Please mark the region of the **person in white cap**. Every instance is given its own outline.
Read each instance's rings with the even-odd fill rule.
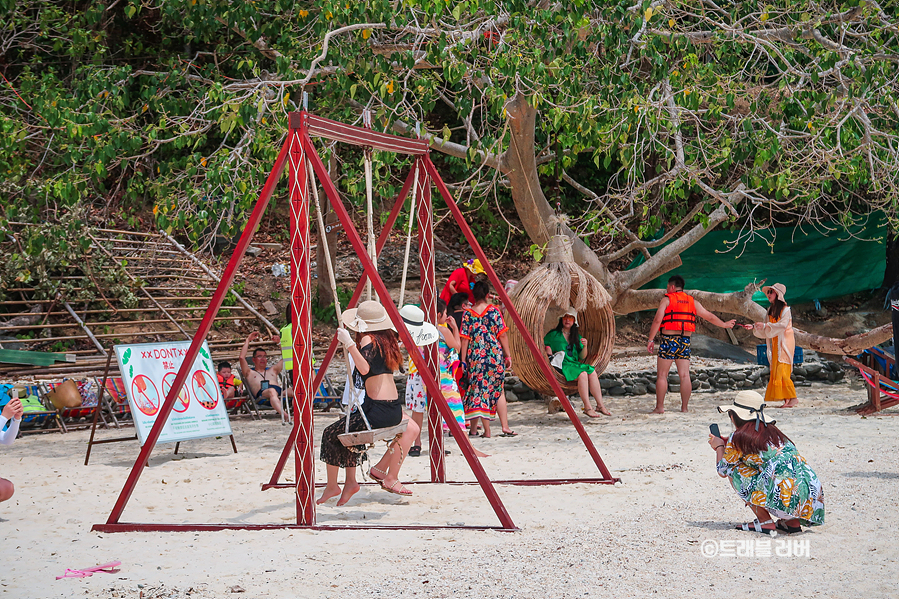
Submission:
[[[740,530],[775,535],[777,531],[788,533],[801,532],[801,525],[814,526],[823,524],[825,515],[824,492],[821,482],[791,440],[775,426],[776,421],[765,412],[766,402],[756,391],[744,390],[737,394],[732,404],[717,407],[719,412],[727,413],[735,429],[727,439],[710,433],[708,443],[715,450],[717,473],[723,478],[729,478],[734,490],[756,516],[754,521],[736,526]]]
[[[427,409],[427,393],[421,375],[411,357],[411,351],[417,351],[413,348],[409,348],[410,354],[407,370],[407,379],[405,395],[406,408],[412,412],[411,418],[419,427],[419,433],[409,450],[409,457],[419,457],[421,453],[421,429],[424,417],[424,413]],[[436,327],[425,320],[424,312],[417,306],[410,304],[403,306],[400,310],[400,314],[406,327],[417,347],[422,347],[432,344],[440,338]]]
[[[780,283],[761,288],[770,302],[767,313],[768,321],[754,323],[752,332],[755,336],[766,340],[768,361],[770,366],[770,376],[764,400],[770,403],[783,400],[783,405],[775,406],[783,408],[794,407],[798,405],[797,393],[791,378],[792,366],[795,349],[795,339],[790,309],[785,302],[786,287]]]

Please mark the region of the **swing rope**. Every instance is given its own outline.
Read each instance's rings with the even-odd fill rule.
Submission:
[[[413,227],[416,214],[416,204],[418,185],[418,181],[419,163],[416,159],[411,201],[411,208],[410,212],[407,237],[405,250],[404,261],[398,305],[402,307],[404,304],[404,298],[407,276]]]
[[[342,326],[341,316],[342,310],[336,284],[336,278],[331,258],[327,236],[324,232],[323,212],[322,211],[316,183],[314,179],[311,162],[307,163],[307,171],[309,178],[309,183],[315,202],[317,223],[320,231],[320,242],[323,248],[325,256],[325,262],[328,272],[338,325]],[[343,352],[345,366],[348,377],[348,385],[352,375],[350,367],[349,356],[348,351],[344,347]],[[346,428],[345,433],[349,433],[349,418],[355,404],[351,404],[347,407],[346,422]],[[359,409],[368,430],[371,430],[371,426],[368,421],[364,413]]]
[[[367,247],[369,258],[377,271],[376,243],[375,242],[373,216],[373,184],[372,161],[372,152],[371,148],[365,148],[364,153],[364,166],[366,193],[367,225],[368,240],[367,241]],[[371,128],[371,116],[369,110],[363,111],[363,123],[366,128]],[[372,287],[370,278],[366,285],[366,296],[367,300],[372,300]]]

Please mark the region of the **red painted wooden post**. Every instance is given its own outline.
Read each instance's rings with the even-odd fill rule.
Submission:
[[[108,519],[107,524],[118,523],[122,513],[138,481],[178,395],[192,368],[197,354],[209,331],[234,279],[236,272],[270,199],[287,162],[289,138],[282,147],[272,171],[269,175],[261,193],[219,283],[183,361],[170,390],[144,443],[131,471]]]
[[[535,361],[540,367],[553,389],[587,449],[604,478],[612,479],[611,475],[578,417],[566,395],[559,385],[547,361],[518,314],[498,277],[489,262],[449,191],[429,157],[425,156],[424,159],[428,172],[452,213],[457,223],[470,245],[475,255],[479,259],[496,291],[515,324],[519,329]]]
[[[419,170],[419,186],[417,214],[421,290],[420,305],[427,321],[436,324],[436,301],[439,294],[436,287],[436,278],[434,257],[433,224],[430,181],[421,158],[415,160]],[[432,482],[446,482],[446,473],[442,423],[437,403],[429,401],[427,411],[427,422],[429,438],[429,455],[431,478]],[[424,353],[429,370],[434,378],[440,381],[437,342],[425,348]]]
[[[294,439],[297,524],[315,525],[314,436],[312,413],[313,389],[312,385],[311,316],[311,256],[309,224],[309,195],[306,157],[302,140],[306,133],[306,126],[304,118],[298,128],[290,128],[289,135],[291,143],[289,179],[290,189],[291,285],[291,299],[293,318],[294,409],[297,434]]]

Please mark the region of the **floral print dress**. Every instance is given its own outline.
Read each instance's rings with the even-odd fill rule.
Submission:
[[[502,395],[505,375],[502,347],[498,337],[508,331],[500,311],[496,306],[489,304],[480,315],[472,309],[466,309],[462,319],[460,334],[462,338],[468,339],[468,361],[467,384],[463,398],[466,420],[477,418],[495,419],[496,405]]]
[[[787,519],[798,518],[805,527],[824,524],[824,492],[820,481],[793,444],[789,441],[782,447],[769,446],[767,450],[754,454],[742,454],[733,444],[731,435],[726,444],[724,455],[717,465],[718,474],[729,477],[733,487],[744,502],[766,509],[773,517]]]

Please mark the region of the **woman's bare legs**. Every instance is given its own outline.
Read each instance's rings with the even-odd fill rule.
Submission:
[[[355,493],[359,491],[360,487],[359,483],[356,480],[356,467],[345,468],[345,484],[340,498],[337,503],[338,507],[346,504]]]
[[[339,466],[326,465],[327,479],[326,486],[316,503],[318,504],[322,504],[332,498],[341,494],[341,490],[338,483]]]
[[[497,402],[496,411],[501,424],[502,432],[509,434],[513,433],[512,429],[510,428],[508,420],[507,403],[504,391],[503,389]],[[489,437],[489,423],[485,418],[485,425],[486,437]]]
[[[405,488],[398,484],[398,475],[404,459],[413,443],[414,439],[420,434],[420,427],[410,418],[404,414],[403,419],[408,421],[406,431],[402,434],[398,440],[394,440],[389,446],[387,451],[379,461],[373,468],[386,474],[382,481],[382,486],[389,489],[394,489],[397,491],[401,491]]]
[[[601,415],[595,411],[592,406],[589,399],[590,391],[590,381],[589,381],[587,372],[581,372],[577,378],[578,391],[584,406],[583,411],[588,417],[597,418]]]
[[[611,415],[610,411],[604,406],[602,399],[602,391],[599,379],[597,373],[594,371],[588,375],[590,391],[597,403],[597,410],[601,413],[607,416]]]

